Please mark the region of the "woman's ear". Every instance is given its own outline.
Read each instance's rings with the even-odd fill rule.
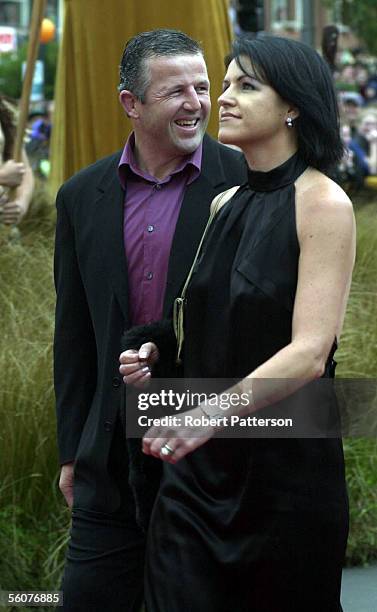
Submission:
[[[299,117],[300,113],[297,107],[291,106],[293,107],[289,107],[287,111],[287,117],[290,117],[292,121],[293,121]]]

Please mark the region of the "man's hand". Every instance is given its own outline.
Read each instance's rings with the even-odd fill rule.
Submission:
[[[59,482],[59,488],[63,494],[69,508],[72,509],[73,501],[73,481],[74,463],[73,462],[62,465],[61,472]]]
[[[14,160],[10,159],[3,164],[0,169],[0,184],[4,186],[11,187],[18,187],[21,183],[23,179],[26,170],[24,162],[15,162]]]
[[[121,365],[119,370],[125,384],[132,385],[136,387],[143,387],[149,380],[151,376],[151,368],[157,361],[159,357],[159,352],[157,347],[153,342],[149,342],[142,345],[138,351],[132,349],[124,351],[120,356],[120,361]]]

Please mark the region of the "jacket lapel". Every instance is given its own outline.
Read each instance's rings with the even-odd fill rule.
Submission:
[[[95,203],[95,210],[97,235],[102,257],[108,272],[109,281],[116,296],[126,321],[128,320],[128,294],[127,265],[124,247],[123,228],[123,218],[124,192],[121,187],[117,173],[117,168],[121,154],[117,154],[101,178],[97,186],[98,196]]]

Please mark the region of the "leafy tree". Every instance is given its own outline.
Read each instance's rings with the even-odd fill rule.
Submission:
[[[339,7],[341,18],[344,24],[350,26],[364,43],[370,54],[377,55],[377,19],[376,0],[339,0],[322,0],[324,5],[331,8]]]
[[[45,84],[44,88],[45,92],[45,98],[51,101],[54,97],[54,92],[56,72],[58,51],[58,44],[55,40],[45,45],[44,62],[45,60]]]
[[[22,84],[22,63],[26,57],[26,47],[22,46],[17,52],[12,52],[0,54],[0,92],[9,96],[9,97],[17,99],[21,96]]]
[[[27,53],[27,44],[20,46],[17,52],[13,52],[0,54],[0,92],[16,99],[20,98],[22,90],[22,62],[25,61]],[[50,42],[44,46],[41,51],[45,65],[45,81],[44,90],[46,99],[53,99],[58,48],[58,42]]]

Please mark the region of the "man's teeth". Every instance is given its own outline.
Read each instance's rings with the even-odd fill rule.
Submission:
[[[177,120],[176,123],[181,126],[190,127],[194,127],[196,124],[198,120],[196,119],[192,120]]]

